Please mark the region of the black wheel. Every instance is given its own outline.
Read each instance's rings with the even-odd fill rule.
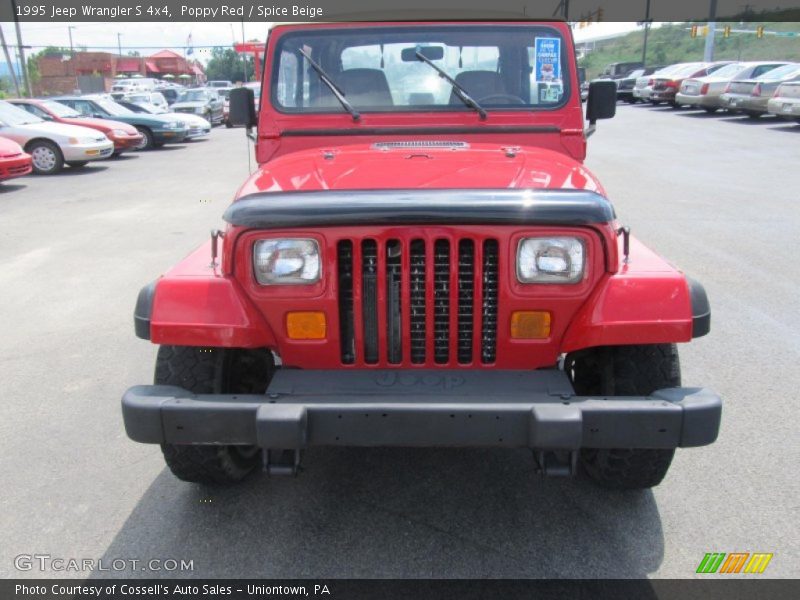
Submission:
[[[703,109],[706,113],[711,114],[713,114],[717,112],[718,110],[718,108],[714,107],[703,107]]]
[[[155,373],[155,384],[179,386],[196,393],[261,393],[265,391],[274,370],[272,355],[266,350],[249,350],[167,346],[161,346],[158,351]],[[261,449],[253,446],[212,445],[183,445],[163,444],[162,450],[166,464],[175,476],[184,481],[213,485],[228,485],[240,481],[261,462]]]
[[[63,155],[58,145],[52,142],[45,140],[35,140],[26,146],[25,151],[31,155],[33,171],[37,174],[48,175],[57,173],[62,170],[64,163]]]
[[[650,100],[650,103],[654,106],[658,106],[662,103],[660,101]]]
[[[226,128],[233,128],[233,124],[228,120],[226,120],[224,121]]]
[[[674,101],[669,101],[668,104],[672,109],[677,109],[682,107],[676,102]]]
[[[136,129],[141,133],[143,137],[141,141],[134,147],[135,150],[140,151],[152,149],[155,145],[154,141],[154,137],[151,131],[147,127],[141,126],[136,126]]]
[[[160,148],[164,146],[166,144],[163,142],[154,142],[153,144],[153,148]]]
[[[575,352],[566,356],[565,367],[578,395],[614,395],[623,396],[648,395],[659,389],[680,386],[681,378],[677,347],[673,344],[598,347]],[[580,463],[591,479],[603,486],[614,489],[640,489],[654,487],[662,481],[668,470],[674,454],[674,449],[589,449],[581,449]]]
[[[87,165],[89,161],[69,161],[65,164],[69,165],[72,168],[81,168]]]
[[[763,115],[760,112],[747,110],[748,111],[744,111],[747,116],[752,119],[758,119]]]

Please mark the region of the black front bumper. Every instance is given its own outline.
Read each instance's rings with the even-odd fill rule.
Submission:
[[[130,438],[142,443],[255,445],[268,449],[298,449],[314,446],[489,446],[545,449],[612,448],[671,448],[710,445],[717,437],[721,412],[721,398],[707,390],[698,388],[673,388],[660,390],[647,397],[576,397],[564,372],[554,370],[534,371],[326,371],[278,370],[265,395],[212,394],[197,395],[175,386],[134,386],[122,398],[125,427]]]

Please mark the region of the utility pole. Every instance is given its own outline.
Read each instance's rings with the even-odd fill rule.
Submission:
[[[17,96],[20,97],[21,95],[16,73],[16,67],[14,63],[12,63],[5,38],[3,30],[0,24],[0,42],[1,42],[6,61],[9,66],[11,76],[15,90]]]
[[[717,0],[710,0],[710,9],[708,23],[708,32],[705,39],[704,58],[705,63],[713,61],[714,53],[715,23],[717,3]]]
[[[648,37],[649,29],[651,24],[650,15],[650,0],[646,0],[646,11],[644,25],[644,38],[643,43],[642,62],[643,66],[646,66],[647,48]]]
[[[32,88],[29,76],[27,70],[27,63],[25,57],[24,48],[21,35],[21,31],[17,14],[17,7],[16,0],[11,0],[14,17],[15,27],[17,39],[18,50],[21,66],[24,85],[30,98],[33,96]]]
[[[74,76],[75,71],[75,67],[74,60],[75,56],[74,51],[72,34],[72,30],[75,29],[75,26],[68,26],[68,30],[70,49],[70,70]]]
[[[122,34],[118,32],[117,34],[118,42],[118,53],[121,57],[122,54],[121,45],[121,38]]]

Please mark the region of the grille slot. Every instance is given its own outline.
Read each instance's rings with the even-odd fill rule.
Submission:
[[[386,279],[387,313],[386,324],[387,330],[387,349],[388,361],[393,364],[401,363],[402,357],[402,315],[401,282],[402,272],[401,261],[402,247],[399,240],[390,240],[386,246]]]
[[[483,245],[482,292],[482,306],[481,357],[481,361],[485,364],[494,362],[496,357],[497,312],[498,290],[498,258],[499,252],[497,240],[485,240]]]
[[[378,326],[377,303],[377,243],[373,240],[365,240],[362,244],[362,309],[364,329],[364,359],[366,363],[374,364],[378,362]]]
[[[441,364],[447,363],[449,359],[449,335],[450,323],[449,319],[450,307],[450,243],[446,240],[436,240],[434,247],[434,359],[436,363]]]
[[[345,240],[338,243],[338,263],[339,317],[341,353],[341,359],[344,364],[352,364],[355,359],[354,307],[353,290],[353,245],[351,241]]]
[[[426,269],[425,241],[417,239],[411,242],[410,250],[410,348],[411,362],[415,364],[424,364],[426,356]]]
[[[464,364],[472,361],[473,324],[474,258],[474,244],[472,240],[461,240],[458,247],[458,362]]]

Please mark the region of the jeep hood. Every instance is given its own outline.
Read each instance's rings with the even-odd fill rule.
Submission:
[[[381,142],[368,145],[352,145],[300,151],[282,156],[262,166],[250,176],[237,193],[237,198],[253,193],[304,190],[493,188],[578,189],[604,193],[600,183],[582,164],[560,153],[536,147],[510,147],[488,144],[469,144],[462,142],[422,141],[406,140]]]

